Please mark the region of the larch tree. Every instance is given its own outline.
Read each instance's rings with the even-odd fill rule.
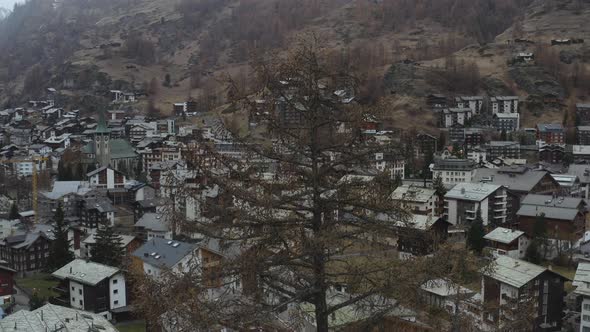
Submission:
[[[54,217],[55,226],[54,227],[54,238],[51,244],[48,258],[47,259],[47,269],[50,271],[54,271],[64,266],[73,260],[73,256],[69,249],[68,229],[64,222],[64,212],[61,204],[59,204],[56,210]]]
[[[224,284],[214,292],[207,286],[208,274],[205,264],[183,274],[168,273],[157,279],[144,278],[135,291],[154,294],[137,305],[145,316],[154,318],[153,324],[173,324],[177,330],[206,330],[218,325],[240,330],[270,326],[279,314],[293,308],[301,309],[300,315],[288,315],[294,320],[310,314],[318,331],[327,331],[333,323],[332,317],[343,308],[371,309],[371,318],[377,318],[400,306],[417,304],[419,286],[432,278],[449,277],[458,269],[479,269],[465,249],[450,248],[436,252],[433,256],[402,260],[383,255],[389,240],[396,239],[412,217],[401,205],[389,199],[392,185],[378,181],[368,169],[382,147],[363,138],[361,124],[366,115],[379,111],[342,101],[347,93],[354,95],[357,81],[345,73],[329,71],[324,64],[323,51],[316,42],[302,42],[286,56],[254,61],[256,80],[263,86],[253,103],[249,95],[239,99],[233,104],[256,108],[256,112],[268,115],[263,122],[267,131],[261,136],[233,134],[234,145],[241,151],[240,157],[219,152],[211,142],[203,142],[187,160],[196,170],[198,179],[181,188],[175,197],[188,197],[199,202],[204,187],[215,188],[221,199],[201,201],[207,211],[207,217],[181,223],[182,234],[199,234],[233,248],[232,255],[225,255],[215,274]],[[348,289],[349,297],[335,302],[334,289],[343,285]],[[471,264],[458,264],[452,257],[462,257]],[[275,170],[270,176],[266,170],[270,167]],[[358,255],[366,250],[373,254]]]

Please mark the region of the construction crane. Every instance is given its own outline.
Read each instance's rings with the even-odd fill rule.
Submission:
[[[38,182],[37,163],[50,160],[46,157],[37,157],[32,159],[10,160],[0,160],[0,164],[14,164],[25,163],[29,162],[32,163],[32,189],[33,201],[32,199],[33,210],[35,214],[34,219],[36,224],[38,221]]]

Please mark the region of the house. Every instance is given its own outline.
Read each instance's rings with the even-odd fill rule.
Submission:
[[[143,270],[146,275],[157,278],[166,271],[181,273],[186,272],[193,268],[198,264],[197,257],[197,253],[199,246],[196,244],[170,240],[159,238],[152,238],[134,252],[133,255],[141,264]]]
[[[463,159],[455,159],[452,158],[448,159],[436,159],[432,168],[433,178],[440,177],[445,185],[452,185],[464,182],[471,182],[476,172],[476,164],[473,160]]]
[[[402,179],[406,178],[405,177],[405,161],[399,154],[389,153],[384,153],[380,152],[375,154],[375,168],[380,172],[387,172],[393,180],[397,178]]]
[[[118,188],[124,188],[125,184],[127,180],[125,174],[112,168],[108,166],[103,166],[87,174],[86,175],[89,183],[93,188],[100,189],[106,189],[108,190]]]
[[[525,166],[517,165],[506,166],[495,169],[479,168],[475,173],[472,182],[482,182],[500,185],[504,186],[519,197],[524,198],[528,193],[543,194],[550,194],[559,190],[559,184],[550,176],[549,172],[543,171],[533,171]]]
[[[492,114],[505,113],[518,113],[519,100],[518,96],[496,96],[490,98],[490,102],[491,106]]]
[[[485,306],[483,320],[488,323],[501,326],[518,318],[518,310],[525,310],[529,307],[534,309],[534,320],[532,331],[560,331],[562,326],[562,319],[564,307],[564,284],[568,279],[546,268],[504,255],[496,256],[493,264],[494,268],[482,271],[482,299]]]
[[[401,221],[395,222],[396,227],[402,230],[399,234],[397,241],[397,247],[400,254],[400,258],[405,258],[413,256],[422,256],[431,254],[435,251],[446,241],[448,234],[448,230],[449,224],[441,218],[429,216],[412,214],[408,221]]]
[[[494,159],[500,157],[514,159],[520,159],[520,143],[513,141],[491,141],[488,145],[488,154],[489,158]]]
[[[14,285],[14,279],[16,275],[17,271],[7,266],[8,262],[4,261],[0,261],[0,305],[4,305],[13,302],[13,294],[15,294]]]
[[[580,179],[576,175],[560,174],[551,174],[552,178],[559,183],[560,189],[556,194],[563,196],[579,197],[583,197],[584,190],[580,188]]]
[[[53,237],[48,235],[44,231],[34,230],[13,235],[0,240],[0,259],[7,262],[7,266],[15,270],[20,274],[25,274],[31,272],[40,271],[46,267],[46,261],[49,254],[50,245]]]
[[[534,54],[530,52],[518,52],[514,57],[514,61],[522,63],[528,63],[534,61]]]
[[[113,98],[112,103],[131,103],[136,101],[136,94],[132,92],[125,92],[118,90],[112,90],[110,91],[112,98]]]
[[[445,195],[444,216],[449,223],[456,226],[462,226],[467,225],[476,219],[478,212],[480,214],[484,225],[495,224],[502,224],[506,223],[508,212],[507,206],[508,202],[508,193],[506,188],[500,185],[483,183],[459,183]]]
[[[438,150],[438,138],[434,136],[424,133],[420,133],[416,135],[417,147],[417,151],[416,151],[418,155],[430,155],[436,153]]]
[[[135,224],[135,230],[139,238],[146,240],[150,240],[154,238],[165,239],[172,239],[173,232],[171,227],[170,222],[169,214],[163,213],[145,213]]]
[[[483,130],[480,128],[465,128],[464,131],[464,144],[468,147],[480,146],[481,145],[485,143],[484,135],[483,134]]]
[[[114,226],[115,222],[115,214],[116,210],[109,199],[105,197],[99,197],[101,198],[82,199],[80,202],[80,219],[81,225],[88,230],[97,228],[100,226]]]
[[[484,148],[479,146],[474,146],[476,147],[468,148],[467,151],[467,159],[471,160],[478,164],[481,164],[486,162],[488,158],[488,154],[487,149]]]
[[[125,254],[130,256],[133,252],[143,244],[141,240],[135,236],[130,235],[126,235],[120,234],[121,242],[121,246],[124,250]],[[95,232],[91,232],[81,243],[80,254],[80,258],[92,258],[92,249],[96,242]]]
[[[49,218],[53,217],[58,206],[61,205],[65,218],[76,217],[79,215],[79,203],[81,199],[93,198],[97,198],[97,192],[91,189],[89,183],[84,181],[55,181],[51,192],[41,192],[39,195],[39,203],[38,212],[40,218]]]
[[[570,164],[566,174],[574,176],[579,180],[579,185],[580,191],[578,195],[572,195],[572,196],[585,198],[586,199],[590,198],[590,165],[576,164]]]
[[[457,108],[468,108],[472,110],[473,114],[480,114],[482,110],[483,106],[483,99],[485,99],[481,96],[463,96],[459,97],[456,97],[455,100]]]
[[[81,259],[76,259],[51,274],[52,276],[60,280],[60,284],[57,288],[61,293],[58,301],[75,309],[82,310],[98,314],[110,320],[113,318],[113,312],[117,311],[119,312],[128,305],[128,294],[125,277],[122,271],[118,268],[105,265]]]
[[[590,125],[586,125],[584,126],[580,126],[576,127],[576,134],[577,144],[580,145],[590,145]],[[590,117],[588,122],[589,124],[590,122]]]
[[[524,259],[529,242],[529,240],[525,233],[521,231],[502,227],[498,227],[493,230],[484,236],[487,243],[487,247],[495,254],[500,255],[507,255],[513,258]]]
[[[580,327],[579,332],[585,332],[590,331],[590,262],[579,261],[572,285],[577,288],[574,290],[574,294],[578,295],[582,300],[580,306]]]
[[[427,96],[427,105],[428,105],[433,108],[443,108],[447,106],[447,98],[445,95],[437,94],[431,94]]]
[[[433,217],[439,215],[439,198],[435,190],[431,188],[426,188],[410,185],[402,185],[397,187],[391,195],[391,199],[412,210],[412,213],[416,214],[425,215]]]
[[[540,195],[530,194],[525,197],[517,213],[518,223],[518,228],[526,233],[529,238],[533,238],[535,226],[536,222],[541,222],[545,225],[547,241],[544,251],[548,259],[556,257],[562,252],[571,248],[574,243],[584,235],[585,226],[586,204],[584,200],[580,198],[564,197],[559,197],[547,195]]]
[[[461,125],[466,125],[473,115],[473,111],[469,108],[444,108],[440,113],[441,117],[440,122],[441,120],[441,127],[448,128],[456,124]]]
[[[498,131],[511,132],[517,131],[520,127],[520,113],[495,113],[493,123],[494,128]]]
[[[537,130],[537,140],[543,141],[547,144],[565,144],[565,130],[562,124],[556,123],[550,124],[537,124],[536,128]]]
[[[570,156],[570,160],[574,162],[575,163],[580,163],[578,164],[586,163],[590,162],[590,145],[568,145],[566,149],[565,148],[566,154]]]
[[[46,332],[50,331],[85,332],[97,331],[104,332],[119,332],[105,317],[89,312],[74,309],[52,304],[47,304],[33,311],[21,310],[0,320],[0,332]]]
[[[538,148],[538,157],[539,161],[554,164],[562,163],[567,152],[565,144],[546,144],[542,141],[539,141]],[[578,155],[583,154],[578,151]]]
[[[462,308],[457,308],[456,304],[474,296],[476,292],[473,291],[460,285],[455,284],[447,279],[434,279],[426,282],[420,288],[422,301],[423,301],[430,306],[440,308],[445,310],[451,314],[455,314],[457,310]]]
[[[576,106],[576,118],[580,126],[590,126],[590,103],[577,103]]]

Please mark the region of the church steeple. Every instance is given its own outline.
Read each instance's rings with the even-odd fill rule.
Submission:
[[[105,119],[104,112],[102,109],[99,113],[99,118],[97,127],[95,131],[94,138],[95,152],[96,156],[96,160],[101,166],[109,166],[111,162],[111,158],[110,137],[111,131],[108,127]]]

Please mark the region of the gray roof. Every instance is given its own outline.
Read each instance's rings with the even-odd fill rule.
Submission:
[[[460,293],[461,295],[476,293],[469,289],[459,285],[457,285],[448,280],[444,279],[434,279],[428,281],[422,285],[421,284],[421,289],[427,292],[432,293],[439,296],[444,297],[454,296]]]
[[[549,206],[540,206],[528,205],[524,205],[518,210],[517,215],[520,216],[535,217],[544,214],[546,218],[551,219],[570,221],[573,221],[576,217],[578,215],[579,211],[575,209],[553,207]]]
[[[87,285],[94,286],[105,279],[109,278],[121,271],[117,268],[81,259],[76,259],[51,274],[53,276],[62,280],[66,279],[75,281]]]
[[[454,187],[445,195],[445,199],[455,199],[473,201],[481,201],[502,187],[501,185],[492,184],[484,183],[459,183]]]
[[[47,304],[33,311],[21,310],[0,320],[0,332],[8,331],[15,332],[43,332],[52,331],[75,332],[86,332],[93,331],[92,327],[101,332],[117,332],[118,330],[106,319],[103,316],[88,312],[64,307],[51,304]]]
[[[504,228],[502,227],[497,227],[492,231],[484,236],[484,239],[505,244],[509,244],[516,240],[521,236],[525,234],[524,232],[517,230]]]
[[[580,183],[585,184],[590,183],[590,165],[573,164],[569,166],[569,168],[566,174],[575,175],[580,179]]]
[[[524,260],[515,259],[505,255],[500,255],[495,258],[495,263],[489,271],[484,271],[484,275],[485,275],[501,282],[519,288],[525,285],[547,270],[547,268],[523,261]]]
[[[585,204],[582,198],[562,197],[554,197],[549,195],[545,195],[529,194],[523,200],[521,204],[524,205],[545,206],[552,207],[556,207],[572,209],[577,209]]]
[[[148,264],[161,268],[171,268],[188,255],[192,255],[199,245],[195,244],[156,238],[152,238],[134,252],[133,255]]]
[[[476,164],[473,160],[465,159],[455,159],[449,158],[451,159],[439,159],[435,160],[434,166],[433,170],[471,170],[475,168]]]
[[[396,200],[401,200],[411,202],[427,202],[436,194],[436,190],[430,188],[426,188],[409,185],[403,185],[398,187],[397,187],[391,196],[391,199]]]
[[[550,124],[537,124],[537,127],[539,131],[544,132],[563,132],[564,129],[562,124],[558,123],[552,123]]]
[[[542,171],[534,171],[526,170],[523,172],[506,172],[505,169],[493,169],[481,168],[476,170],[473,180],[473,182],[480,182],[484,181],[486,182],[504,186],[513,191],[529,192],[549,173]]]
[[[149,230],[155,231],[159,231],[164,232],[169,231],[168,216],[167,214],[157,213],[145,213],[138,221],[135,225],[135,227],[142,227]]]

